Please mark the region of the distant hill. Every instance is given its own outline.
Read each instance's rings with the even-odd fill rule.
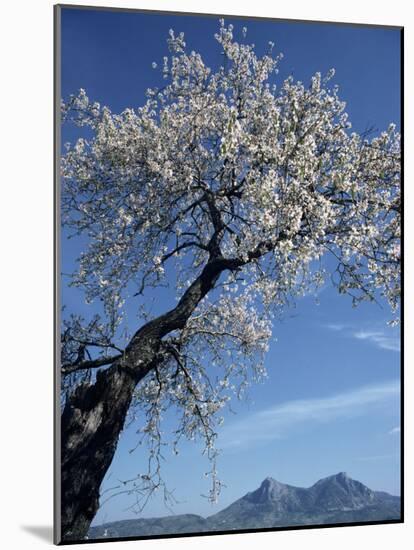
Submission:
[[[281,483],[270,477],[266,478],[258,489],[245,495],[221,511],[207,518],[192,514],[183,514],[157,518],[143,518],[113,522],[91,528],[88,535],[89,539],[147,536],[162,534],[177,534],[212,531],[224,531],[302,525],[319,525],[337,523],[395,520],[400,519],[400,498],[384,492],[373,491],[358,481],[352,479],[342,472],[322,479],[309,488],[297,487]]]
[[[105,524],[104,525],[90,528],[88,539],[105,538],[119,538],[135,536],[151,536],[161,534],[178,534],[196,532],[208,531],[207,520],[200,516],[193,514],[182,514],[178,515],[174,515],[158,518],[147,518],[126,520],[122,520]]]

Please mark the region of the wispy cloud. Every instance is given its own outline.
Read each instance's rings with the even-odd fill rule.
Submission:
[[[351,391],[337,394],[321,398],[289,401],[260,411],[240,420],[234,422],[225,426],[221,432],[221,446],[225,448],[242,446],[255,441],[265,441],[274,440],[285,436],[287,431],[296,426],[306,426],[331,422],[340,419],[351,418],[365,414],[371,409],[379,405],[388,404],[399,395],[399,383],[396,379],[383,384],[359,387]]]
[[[400,342],[398,337],[394,334],[387,334],[383,331],[369,330],[360,330],[353,333],[353,336],[357,339],[361,340],[365,340],[376,345],[377,346],[382,349],[390,350],[395,351],[400,351]]]
[[[395,459],[399,456],[395,453],[391,453],[389,454],[375,455],[371,456],[357,457],[356,461],[357,460],[359,461],[370,462],[375,462],[381,460]]]
[[[349,325],[338,323],[328,323],[323,325],[323,327],[331,331],[337,332],[341,332],[343,336],[350,338],[354,338],[358,340],[365,341],[381,349],[399,352],[400,350],[400,341],[399,334],[396,330],[391,328],[385,329],[375,327],[374,329],[357,329]]]
[[[346,330],[346,325],[338,323],[329,323],[324,325],[327,328],[333,331],[338,332],[343,331],[345,328]]]
[[[400,434],[401,430],[400,426],[396,426],[398,427],[395,427],[387,433],[391,434],[389,435]]]

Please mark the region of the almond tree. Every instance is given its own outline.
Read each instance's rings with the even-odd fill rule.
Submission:
[[[114,456],[120,434],[128,417],[141,424],[140,433],[149,445],[148,471],[133,482],[138,505],[143,505],[151,491],[163,486],[159,468],[162,414],[172,406],[181,411],[173,446],[175,451],[180,437],[205,439],[205,451],[212,464],[210,498],[216,499],[221,485],[215,469],[217,427],[222,420],[220,413],[233,392],[240,393],[250,381],[264,376],[263,358],[271,332],[272,317],[296,297],[329,277],[340,293],[351,295],[354,303],[385,298],[396,313],[399,299],[400,183],[400,141],[394,125],[372,139],[353,133],[336,86],[331,86],[333,70],[324,78],[317,72],[307,86],[290,77],[277,85],[277,68],[282,56],[273,56],[271,42],[267,54],[259,57],[246,41],[235,42],[232,26],[222,21],[215,37],[223,52],[223,65],[215,72],[205,65],[200,54],[187,51],[184,36],[170,31],[168,56],[160,69],[166,86],[149,90],[145,105],[116,114],[88,98],[84,89],[62,104],[62,119],[87,128],[89,137],[67,146],[62,159],[62,217],[64,225],[89,243],[79,258],[79,266],[70,283],[84,290],[86,301],[101,303],[102,313],[87,321],[76,315],[65,315],[62,331],[62,419],[61,423],[62,535],[65,540],[84,538],[99,506],[99,488]],[[173,308],[154,318],[145,312],[126,343],[119,335],[125,301],[145,297],[146,290],[168,285],[178,302]],[[327,255],[335,259],[335,269],[325,273]],[[172,284],[167,272],[176,274],[177,283]],[[220,372],[220,379],[212,379],[212,368]]]

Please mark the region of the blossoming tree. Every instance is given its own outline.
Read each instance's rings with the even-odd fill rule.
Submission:
[[[84,538],[99,505],[99,488],[110,464],[127,417],[141,422],[140,435],[149,443],[149,469],[133,482],[140,506],[150,492],[163,485],[159,467],[162,413],[171,406],[181,411],[173,451],[181,437],[204,437],[206,454],[212,460],[210,497],[215,500],[221,488],[215,468],[217,426],[222,420],[219,413],[234,391],[239,393],[250,380],[264,376],[263,359],[271,332],[272,316],[291,299],[325,280],[324,256],[332,256],[336,266],[328,275],[340,293],[350,294],[354,302],[385,298],[396,312],[399,298],[400,183],[400,141],[394,125],[372,139],[352,133],[336,87],[330,87],[333,70],[324,78],[317,72],[308,86],[289,78],[275,86],[279,56],[273,56],[271,42],[268,53],[260,58],[252,45],[234,40],[232,28],[222,21],[216,38],[223,51],[223,65],[213,72],[198,53],[187,51],[183,36],[170,31],[169,54],[160,70],[165,80],[164,88],[149,90],[145,106],[117,114],[90,101],[83,90],[62,104],[62,119],[87,128],[88,136],[67,147],[62,159],[62,222],[88,243],[79,260],[79,269],[72,275],[72,284],[84,290],[87,301],[101,301],[102,314],[86,321],[77,315],[65,315],[61,337],[62,411],[61,431],[62,533],[65,540]],[[126,343],[119,335],[125,300],[136,300],[149,290],[168,283],[177,300],[176,306],[155,317],[145,312]],[[168,270],[176,275],[177,283],[172,286]],[[212,380],[212,365],[221,376]]]

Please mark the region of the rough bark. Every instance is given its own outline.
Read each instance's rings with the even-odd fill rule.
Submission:
[[[132,397],[135,381],[129,372],[116,366],[103,373],[98,375],[96,383],[92,385],[81,385],[67,401],[62,416],[62,451],[61,474],[62,505],[61,522],[63,540],[82,540],[88,532],[89,526],[99,507],[99,489],[104,476],[112,460],[116,447]]]
[[[62,541],[81,540],[87,535],[90,525],[99,507],[99,492],[102,481],[112,461],[136,385],[159,361],[159,351],[162,338],[172,331],[182,329],[197,305],[214,286],[223,270],[235,267],[222,257],[215,257],[208,262],[199,276],[187,290],[175,308],[149,322],[136,332],[126,349],[124,357],[115,361],[111,367],[97,373],[96,381],[92,384],[82,384],[68,397],[62,415],[61,431],[62,435],[61,480],[62,495],[61,499]]]

